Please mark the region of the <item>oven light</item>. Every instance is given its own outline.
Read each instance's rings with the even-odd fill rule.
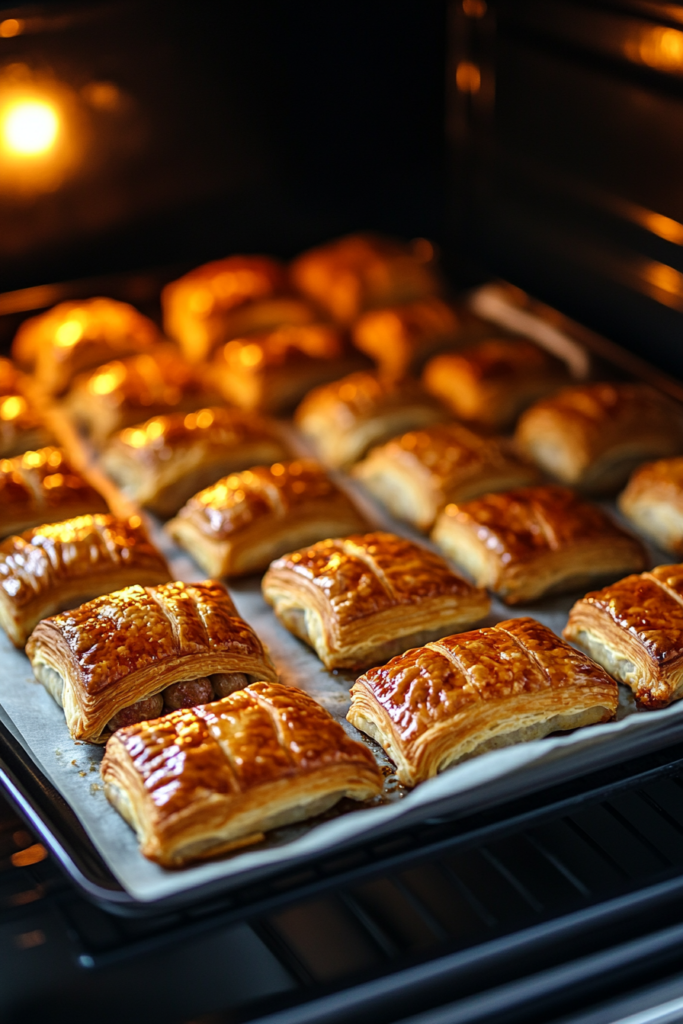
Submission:
[[[58,136],[60,127],[60,119],[54,106],[46,101],[37,99],[24,99],[16,101],[6,109],[1,126],[2,139],[6,150],[19,157],[38,157],[47,154],[54,146]]]

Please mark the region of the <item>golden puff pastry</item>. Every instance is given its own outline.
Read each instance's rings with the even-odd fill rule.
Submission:
[[[415,785],[463,760],[497,748],[612,719],[618,706],[618,686],[603,669],[562,641],[551,630],[529,617],[500,622],[496,626],[450,636],[408,652],[358,678],[351,692],[352,702],[347,718],[356,727],[380,743],[397,766],[397,776],[405,785]]]
[[[212,367],[217,385],[228,402],[243,409],[274,414],[291,410],[312,387],[332,381],[364,365],[364,358],[348,348],[339,329],[329,324],[314,323],[302,325],[285,325],[266,333],[230,340],[218,350]]]
[[[526,339],[498,338],[487,338],[456,353],[443,354],[432,359],[425,368],[422,379],[424,386],[460,419],[480,428],[493,431],[503,430],[511,426],[522,411],[533,402],[554,392],[570,379],[564,363]]]
[[[540,401],[525,412],[518,423],[515,437],[521,451],[551,475],[563,482],[596,493],[608,493],[623,485],[636,465],[650,459],[678,454],[683,450],[683,419],[679,407],[646,385],[634,383],[596,383],[565,388],[553,397]]]
[[[28,396],[26,386],[26,378],[9,359],[0,358],[0,458],[9,458],[28,450],[43,447],[53,440],[51,434],[34,402]]]
[[[411,303],[365,312],[353,325],[352,334],[353,342],[356,347],[374,360],[381,374],[391,378],[398,379],[419,371],[426,360],[437,352],[457,346],[466,326],[463,315],[455,312],[453,307],[437,297],[432,296]]]
[[[360,801],[380,795],[384,779],[367,747],[349,738],[339,724],[305,692],[279,684],[259,681],[220,701],[119,730],[108,742],[101,768],[107,798],[136,831],[143,855],[167,867],[176,867],[257,841],[269,830],[319,815],[345,797]]]
[[[683,565],[664,565],[642,574],[629,576],[599,591],[591,592],[573,606],[563,636],[583,649],[617,679],[631,688],[638,703],[647,708],[662,708],[683,696]]]
[[[29,639],[26,650],[35,675],[62,707],[72,738],[101,744],[118,728],[157,717],[162,713],[213,701],[247,685],[250,679],[275,681],[278,674],[253,629],[239,616],[224,586],[214,581],[192,584],[173,582],[158,586],[133,585],[101,596],[67,612],[42,620]]]
[[[446,418],[446,412],[412,379],[393,381],[369,372],[357,372],[333,383],[316,388],[305,397],[295,413],[295,423],[311,443],[324,463],[335,468],[347,467],[362,457],[371,446],[382,442],[406,430],[424,427]]]
[[[338,539],[329,539],[277,559],[271,565],[263,580],[263,595],[287,629],[313,647],[327,668],[360,668],[377,663],[413,645],[471,624],[487,614],[490,603],[485,591],[474,587],[451,571],[443,559],[419,545],[390,533],[375,532]]]
[[[470,502],[447,505],[438,518],[432,536],[445,555],[472,576],[477,585],[489,588],[511,606],[551,593],[563,592],[646,568],[647,555],[641,543],[618,526],[602,509],[583,500],[570,489],[554,485],[548,485],[487,494]]]
[[[0,537],[18,533],[38,525],[92,513],[108,512],[108,507],[104,498],[72,464],[64,451],[56,447],[45,447],[13,458],[0,460]]]
[[[285,270],[279,262],[268,257],[236,255],[200,266],[164,288],[161,296],[165,329],[168,335],[179,342],[187,359],[193,362],[202,362],[220,344],[232,338],[255,332],[267,331],[282,324],[305,324],[314,320],[317,315],[309,304],[291,293]]]
[[[683,556],[683,456],[647,463],[635,470],[618,501],[619,507],[632,523],[660,547]]]
[[[353,475],[395,516],[426,532],[431,528],[439,511],[449,502],[462,502],[486,492],[502,490],[535,482],[539,478],[536,470],[515,457],[510,443],[504,439],[481,437],[460,424],[446,423],[408,432],[371,451],[367,458],[353,468]]]
[[[107,514],[81,516],[32,529],[0,543],[0,624],[16,647],[23,646],[31,632],[41,619],[86,600],[137,582],[151,585],[167,581],[171,577],[165,560],[148,538],[139,516],[120,519]]]
[[[193,497],[167,525],[169,534],[193,556],[203,570],[211,576],[234,576],[265,570],[272,559],[298,547],[311,544],[327,537],[356,532],[364,528],[364,520],[344,493],[334,485],[317,463],[312,460],[297,460],[268,467],[258,467],[228,476]]]
[[[158,515],[168,517],[176,513],[192,495],[227,474],[245,469],[256,464],[268,464],[286,457],[286,450],[274,424],[254,414],[238,410],[213,407],[186,414],[178,413],[155,417],[138,426],[128,428],[115,435],[103,453],[102,465],[108,474],[119,484],[126,495]]]
[[[101,445],[116,432],[151,417],[175,411],[188,412],[213,404],[219,397],[218,389],[210,385],[204,374],[187,362],[173,345],[158,345],[150,352],[110,362],[76,378],[69,392],[67,406],[74,419],[85,428],[95,443]]]
[[[365,310],[408,302],[436,294],[441,285],[434,269],[434,249],[425,239],[417,240],[411,245],[370,234],[359,234],[344,237],[303,253],[291,265],[291,278],[298,290],[318,305],[339,322],[349,324]]]
[[[61,303],[50,310],[23,323],[13,341],[12,354],[18,364],[34,371],[37,382],[49,394],[58,395],[66,391],[75,375],[113,359],[128,356],[150,348],[162,338],[155,324],[129,304],[102,297]]]

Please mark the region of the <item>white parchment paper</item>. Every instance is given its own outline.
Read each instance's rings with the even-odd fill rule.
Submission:
[[[281,627],[261,597],[258,579],[234,582],[230,587],[238,609],[269,648],[283,682],[304,688],[336,718],[353,737],[367,743],[384,766],[387,776],[383,803],[272,832],[264,843],[218,860],[180,870],[167,871],[140,855],[134,833],[106,800],[98,771],[103,749],[71,740],[61,710],[33,676],[28,660],[0,633],[0,703],[15,732],[46,776],[70,804],[110,869],[130,895],[141,901],[155,901],[218,880],[227,888],[312,855],[335,849],[359,836],[385,831],[414,819],[475,809],[579,770],[601,765],[641,746],[640,741],[655,736],[670,743],[683,736],[683,701],[662,711],[637,712],[629,691],[624,686],[618,721],[491,752],[457,766],[408,793],[399,785],[381,749],[345,722],[352,676],[328,673],[310,650]],[[560,634],[577,594],[545,601],[542,605],[512,611],[495,601],[489,622],[529,613]],[[175,548],[156,525],[156,539],[169,556],[176,578],[190,582],[204,577],[188,555]],[[425,541],[402,524],[394,523],[350,482],[343,482],[377,525]],[[653,553],[653,564],[665,560]]]

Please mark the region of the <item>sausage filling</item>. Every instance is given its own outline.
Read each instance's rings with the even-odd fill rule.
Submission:
[[[176,682],[159,693],[141,700],[119,711],[108,723],[108,729],[113,733],[119,728],[159,717],[172,711],[204,704],[226,696],[248,685],[249,679],[244,673],[222,673],[196,679]]]

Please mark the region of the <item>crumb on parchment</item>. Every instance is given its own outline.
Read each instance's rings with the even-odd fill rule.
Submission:
[[[97,783],[91,783],[90,789],[90,793],[94,795],[98,792],[102,790],[102,787]]]

